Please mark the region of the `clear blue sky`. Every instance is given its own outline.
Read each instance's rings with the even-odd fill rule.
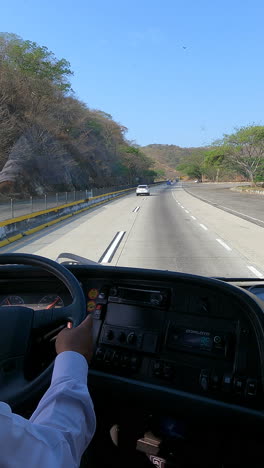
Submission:
[[[135,140],[141,145],[153,143],[176,144],[182,146],[197,146],[207,144],[229,132],[235,127],[250,123],[263,124],[264,108],[264,25],[264,0],[74,0],[12,0],[1,3],[0,18],[0,31],[12,32],[46,46],[59,58],[64,57],[70,61],[74,74],[72,86],[77,96],[91,108],[104,110],[129,129],[128,138]]]

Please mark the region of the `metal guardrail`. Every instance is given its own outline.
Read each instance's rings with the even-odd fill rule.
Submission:
[[[0,202],[0,221],[4,221],[8,219],[11,219],[16,217],[34,213],[43,210],[59,207],[63,205],[81,200],[85,200],[108,193],[135,187],[135,184],[130,186],[115,186],[103,188],[96,188],[79,191],[66,192],[48,193],[41,196],[33,196],[23,199],[18,199],[12,198],[8,201]]]

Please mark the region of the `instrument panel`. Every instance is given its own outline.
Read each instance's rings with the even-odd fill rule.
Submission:
[[[22,306],[31,308],[35,310],[43,309],[60,308],[70,303],[68,296],[65,296],[65,294],[61,294],[46,292],[48,293],[30,294],[12,294],[0,295],[0,306]]]

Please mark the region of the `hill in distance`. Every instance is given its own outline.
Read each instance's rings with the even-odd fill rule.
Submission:
[[[184,160],[184,156],[185,157],[200,149],[205,149],[203,148],[196,148],[192,147],[188,148],[183,148],[176,145],[160,144],[149,144],[149,145],[141,147],[141,150],[149,157],[154,161],[153,169],[158,171],[162,171],[165,173],[165,177],[169,179],[173,179],[179,175],[176,169],[177,165]]]

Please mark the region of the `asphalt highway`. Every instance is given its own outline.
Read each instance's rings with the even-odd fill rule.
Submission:
[[[198,184],[192,183],[185,183],[184,187],[187,192],[217,207],[256,224],[264,227],[264,195],[262,195],[251,193],[243,193],[231,190],[237,185],[242,185],[242,183],[221,183],[217,184],[213,183],[202,183]]]
[[[128,266],[178,271],[216,277],[243,277],[260,278],[264,277],[264,231],[263,227],[208,203],[186,192],[180,183],[171,186],[161,185],[151,189],[151,196],[138,197],[133,193],[125,197],[105,204],[25,238],[0,249],[0,253],[9,252],[22,252],[33,253],[55,259],[61,252],[70,252],[97,262],[108,265]]]

